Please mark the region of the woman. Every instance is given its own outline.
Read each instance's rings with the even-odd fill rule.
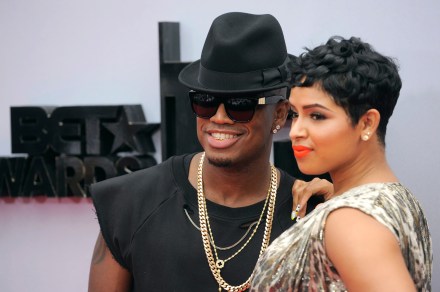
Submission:
[[[388,164],[385,155],[385,141],[386,127],[399,96],[401,82],[396,65],[392,60],[374,51],[371,46],[357,38],[345,39],[333,36],[326,44],[307,51],[294,61],[293,86],[289,99],[293,113],[290,135],[293,149],[299,168],[303,173],[314,175],[329,172],[334,185],[335,196],[319,206],[273,242],[257,265],[251,291],[430,291],[432,263],[431,240],[426,220],[420,205],[410,191],[400,183]]]

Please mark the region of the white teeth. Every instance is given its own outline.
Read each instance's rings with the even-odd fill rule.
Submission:
[[[232,139],[237,137],[237,135],[234,135],[222,133],[212,133],[211,136],[217,140],[219,140]]]

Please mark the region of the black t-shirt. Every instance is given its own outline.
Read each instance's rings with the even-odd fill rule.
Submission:
[[[192,224],[199,225],[197,198],[197,193],[188,180],[189,163],[193,155],[184,155],[171,158],[161,164],[126,175],[103,181],[92,186],[91,192],[103,236],[116,261],[131,272],[133,279],[133,291],[218,291],[218,285],[209,268],[203,247],[200,231]],[[258,220],[265,201],[247,207],[231,208],[207,201],[207,206],[210,222],[216,246],[227,247],[238,241],[247,231],[249,224]],[[255,235],[245,248],[231,260],[226,262],[221,274],[225,281],[233,286],[242,284],[250,276],[258,258],[262,242],[265,220],[262,221]],[[293,183],[293,178],[281,170],[280,184],[277,193],[276,204],[271,236],[271,241],[293,224],[290,215],[292,208],[291,188]],[[243,240],[237,247],[224,251],[219,250],[219,259],[226,259],[240,248],[246,240]]]

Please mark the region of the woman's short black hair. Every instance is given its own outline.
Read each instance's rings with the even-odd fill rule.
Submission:
[[[370,109],[377,109],[380,113],[380,122],[378,128],[378,136],[382,144],[385,145],[385,137],[387,124],[397,102],[402,84],[398,71],[398,67],[393,59],[382,55],[374,50],[368,43],[362,42],[359,38],[353,37],[346,39],[336,36],[330,38],[327,43],[306,51],[292,61],[292,86],[307,87],[316,85],[332,96],[337,104],[343,107],[351,119],[353,125],[357,124],[361,116]]]

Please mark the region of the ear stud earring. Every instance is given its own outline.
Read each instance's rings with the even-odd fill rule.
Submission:
[[[275,130],[274,128],[272,132],[275,134],[279,131],[277,130],[280,130],[281,127],[278,125],[276,125]]]
[[[371,132],[368,132],[362,136],[362,140],[365,141],[367,141],[369,139],[370,133]]]

